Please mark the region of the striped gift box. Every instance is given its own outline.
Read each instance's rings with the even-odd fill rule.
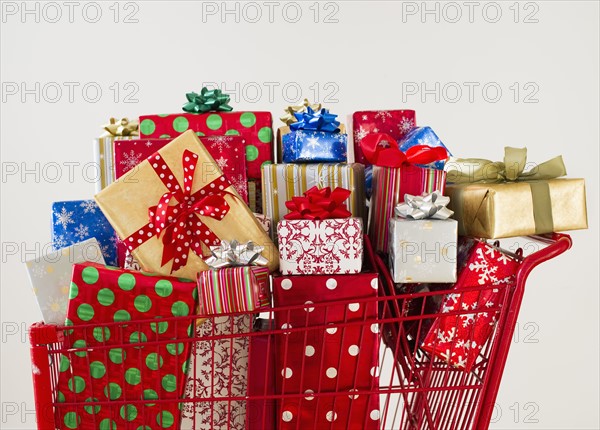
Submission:
[[[369,237],[374,247],[377,252],[388,252],[389,230],[389,221],[393,217],[395,205],[404,201],[404,194],[419,195],[437,190],[443,193],[445,189],[446,175],[444,171],[431,168],[424,168],[412,165],[406,165],[398,168],[374,166],[373,171],[373,190],[370,204],[369,225]]]
[[[114,140],[130,140],[139,139],[139,136],[114,136],[109,134],[105,134],[93,140],[94,161],[98,165],[99,171],[96,176],[95,192],[98,193],[116,180],[116,175],[114,167]]]
[[[226,313],[252,311],[270,305],[269,281],[269,271],[268,267],[246,266],[240,266],[200,272],[198,276],[198,287],[200,294],[200,315],[216,315]]]
[[[262,181],[263,213],[271,219],[274,227],[289,211],[285,205],[286,201],[290,200],[295,196],[302,196],[304,192],[315,186],[320,188],[327,187],[335,188],[340,187],[350,190],[351,194],[345,203],[352,216],[362,218],[366,222],[366,210],[364,168],[363,164],[353,164],[337,163],[333,164],[320,163],[316,164],[276,164],[264,165],[262,169]]]

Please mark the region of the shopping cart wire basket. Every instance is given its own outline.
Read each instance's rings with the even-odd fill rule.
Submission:
[[[196,316],[121,322],[101,325],[59,327],[38,323],[31,326],[30,334],[32,369],[38,429],[90,428],[103,429],[137,428],[136,421],[153,422],[152,428],[221,429],[435,429],[484,429],[489,426],[524,292],[526,279],[534,267],[569,250],[572,238],[563,234],[529,237],[546,246],[527,256],[519,258],[514,282],[503,286],[482,285],[468,291],[482,297],[493,292],[499,299],[485,310],[494,317],[489,338],[481,347],[468,371],[451,363],[436,351],[436,339],[429,350],[423,347],[423,340],[440,321],[474,313],[472,309],[441,310],[440,305],[452,291],[446,289],[400,290],[393,283],[383,260],[378,255],[373,262],[379,274],[379,294],[372,297],[278,307],[266,310],[276,322],[295,320],[294,326],[265,320],[258,331],[253,313],[230,313],[207,319]],[[71,379],[65,384],[63,376],[71,357],[103,357],[110,366],[92,365],[83,379],[93,384],[110,379],[115,384],[102,396],[86,398],[77,396],[77,381]],[[154,361],[140,362],[134,373],[115,363],[113,353],[133,354],[142,349],[176,353],[187,349],[192,357],[163,375],[161,355],[152,355]],[[132,342],[129,333],[164,322],[186,328],[192,336],[165,340],[155,329],[156,336]],[[359,365],[349,366],[350,372],[340,371],[351,361],[373,363],[370,379],[358,373]],[[185,384],[185,396],[174,390],[172,396],[158,396],[159,388],[174,384]],[[317,365],[309,360],[315,351],[338,351],[335,357],[325,354],[318,356]],[[306,354],[301,357],[287,353],[300,345]],[[144,373],[148,367],[158,373],[151,381]],[[293,378],[288,378],[289,362],[296,363]],[[67,402],[59,387],[73,390]],[[363,349],[374,336],[376,340],[369,352]],[[328,315],[342,315],[332,324]],[[75,338],[83,340],[78,346],[69,341]],[[94,347],[88,346],[91,336],[95,337]],[[117,427],[117,419],[129,424]],[[323,317],[319,320],[310,320],[317,314]],[[306,319],[298,324],[298,314]]]

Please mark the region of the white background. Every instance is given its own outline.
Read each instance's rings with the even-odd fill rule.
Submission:
[[[226,8],[239,11],[221,17],[221,1],[204,5],[188,2],[100,3],[101,16],[96,20],[97,7],[76,1],[71,18],[65,3],[27,2],[26,7],[40,12],[22,15],[22,2],[3,2],[1,55],[2,257],[1,302],[2,317],[2,428],[31,428],[35,427],[26,325],[41,318],[27,280],[23,260],[46,250],[50,239],[50,206],[53,201],[92,198],[94,187],[82,167],[91,160],[91,141],[109,117],[180,111],[186,91],[199,91],[203,82],[224,83],[236,110],[270,110],[277,117],[285,106],[301,97],[318,98],[343,117],[359,109],[416,108],[418,125],[431,125],[455,156],[501,159],[504,145],[528,146],[530,161],[542,161],[562,153],[570,176],[586,178],[590,230],[573,232],[574,247],[567,254],[545,264],[531,275],[498,399],[493,428],[599,428],[598,405],[599,280],[598,275],[599,11],[598,2],[476,2],[471,18],[464,2],[364,2],[307,3],[294,7],[275,1],[271,23],[267,4],[229,2]],[[425,96],[411,90],[422,87],[432,91]],[[475,88],[470,100],[467,84]],[[293,24],[299,7],[302,17]],[[424,8],[440,13],[422,14]],[[70,100],[68,86],[75,88]],[[98,98],[94,88],[103,90]]]

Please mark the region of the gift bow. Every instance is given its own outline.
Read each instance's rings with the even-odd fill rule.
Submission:
[[[206,259],[205,262],[211,269],[220,269],[226,267],[232,267],[253,265],[264,266],[268,265],[268,260],[261,255],[264,247],[256,245],[251,241],[241,244],[235,240],[231,242],[224,240],[217,246],[211,246],[210,249],[212,256]]]
[[[207,225],[202,222],[201,217],[208,217],[219,221],[223,219],[228,212],[230,207],[225,199],[225,195],[237,196],[225,190],[232,184],[222,175],[192,194],[191,189],[198,159],[198,155],[186,149],[182,156],[182,166],[184,174],[184,183],[182,188],[173,173],[159,153],[155,153],[147,159],[168,190],[161,197],[156,205],[149,208],[149,223],[123,240],[131,251],[152,237],[162,235],[163,251],[161,266],[173,259],[172,273],[186,265],[190,248],[197,256],[202,257],[202,245],[211,246],[219,243],[219,239],[216,235]]]
[[[340,122],[336,120],[337,114],[329,113],[328,109],[323,108],[319,110],[313,110],[311,106],[308,105],[305,112],[296,112],[294,115],[297,121],[291,124],[290,125],[290,129],[295,131],[300,130],[306,130],[330,132],[340,132],[339,128]]]
[[[108,132],[111,136],[139,136],[139,122],[136,120],[130,120],[127,118],[123,118],[119,120],[114,118],[110,118],[109,123],[103,126],[104,130]]]
[[[288,126],[293,123],[297,122],[296,113],[300,113],[305,112],[310,107],[313,111],[317,111],[321,109],[321,103],[310,104],[309,100],[304,98],[304,104],[296,106],[289,105],[284,111],[287,113],[279,119]]]
[[[187,93],[186,97],[188,101],[183,107],[183,111],[191,113],[203,113],[211,111],[224,111],[228,112],[234,109],[228,105],[231,97],[227,94],[222,93],[220,89],[209,90],[204,86],[199,94],[194,92]]]
[[[421,196],[414,196],[409,194],[405,194],[403,203],[398,204],[395,209],[395,214],[404,218],[418,220],[430,218],[433,219],[447,219],[455,213],[446,207],[450,203],[450,198],[442,195],[438,190],[431,193],[426,193]]]
[[[458,159],[454,160],[448,165],[447,174],[447,178],[448,182],[457,183],[469,183],[478,182],[482,183],[499,182],[505,182],[552,179],[566,175],[566,168],[563,161],[562,156],[555,157],[543,163],[536,165],[528,171],[524,171],[527,159],[527,148],[519,148],[505,147],[504,162],[495,162],[484,159]]]
[[[368,162],[374,165],[384,167],[399,167],[404,163],[425,165],[448,158],[448,151],[443,147],[432,147],[425,145],[416,145],[410,148],[404,154],[399,148],[397,141],[389,135],[384,133],[370,133],[361,140],[360,144],[364,155]]]
[[[285,202],[286,207],[291,211],[283,217],[284,219],[291,220],[303,219],[312,220],[321,220],[335,218],[347,218],[351,216],[351,212],[346,208],[343,202],[350,196],[351,192],[345,188],[337,187],[332,192],[330,187],[320,189],[315,186],[304,193],[304,197],[293,197],[292,200]]]

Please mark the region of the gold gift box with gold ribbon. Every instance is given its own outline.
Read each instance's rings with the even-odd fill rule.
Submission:
[[[588,228],[587,219],[585,185],[584,179],[559,178],[567,174],[561,156],[540,164],[525,172],[526,158],[526,149],[510,148],[506,147],[504,163],[478,159],[459,159],[448,164],[448,182],[445,193],[450,199],[449,208],[455,212],[454,218],[459,222],[459,235],[463,235],[492,239],[540,234]]]
[[[193,131],[187,131],[175,139],[151,157],[152,163],[147,159],[96,195],[95,199],[121,239],[128,245],[130,240],[136,245],[131,253],[145,271],[191,279],[195,279],[197,273],[208,269],[201,256],[193,250],[195,245],[201,246],[204,251],[198,253],[210,256],[205,241],[206,227],[221,240],[244,242],[251,241],[264,248],[262,255],[269,261],[268,266],[271,271],[277,270],[279,263],[278,252],[271,239],[232,186],[221,189],[220,182],[222,173],[217,164]],[[148,213],[154,209],[157,219],[164,208],[165,196],[170,192],[174,197],[167,205],[174,218],[172,227],[156,235],[156,229],[161,221],[168,224],[167,220],[157,221]],[[206,207],[216,206],[213,200],[202,200],[209,196],[225,199],[229,207],[225,217],[208,216]],[[175,257],[166,261],[163,253],[173,242],[164,243],[165,235],[176,240],[178,235],[186,235],[185,244],[174,246]],[[192,173],[185,154],[191,154],[197,161]],[[176,258],[184,254],[186,262],[182,267],[172,270],[177,262]],[[184,203],[191,201],[199,204],[195,209]],[[160,158],[158,162],[153,161],[155,156]],[[215,209],[210,209],[211,213],[215,215]],[[179,223],[185,223],[181,229]],[[215,183],[217,187],[211,188]]]

